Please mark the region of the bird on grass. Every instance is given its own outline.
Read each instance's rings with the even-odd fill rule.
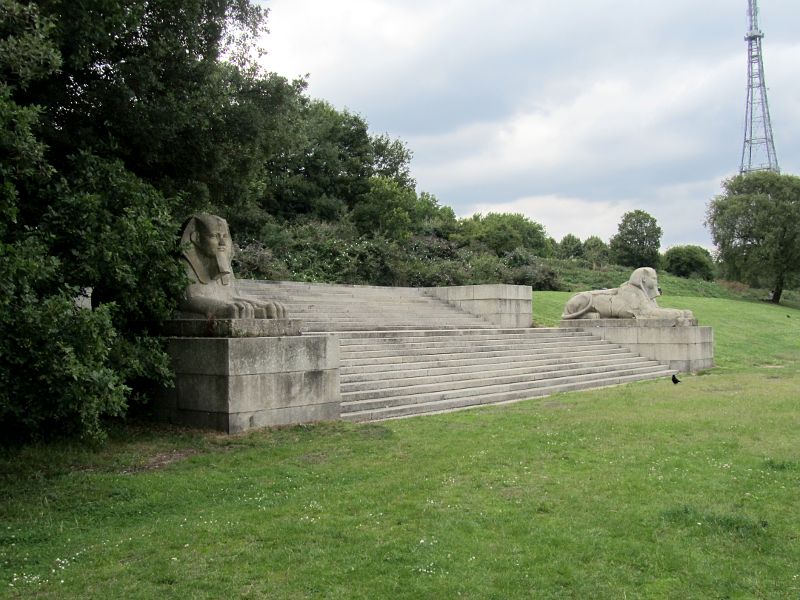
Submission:
[[[672,377],[672,383],[675,384],[681,383],[681,381],[677,378],[675,374],[673,374]]]

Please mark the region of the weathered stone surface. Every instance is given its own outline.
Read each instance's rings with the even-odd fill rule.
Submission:
[[[175,373],[175,388],[164,391],[159,399],[158,412],[162,417],[178,423],[211,428],[232,433],[241,432],[253,427],[272,426],[339,418],[341,399],[339,381],[339,344],[337,335],[308,336],[216,338],[169,337],[168,346]]]
[[[699,327],[693,319],[688,324],[677,324],[673,319],[576,319],[561,321],[561,327],[575,327],[594,333],[606,341],[618,344],[644,357],[659,361],[673,369],[686,372],[708,369],[714,367],[713,331],[712,327]]]
[[[184,225],[181,240],[184,250],[183,256],[187,275],[191,283],[187,286],[180,307],[179,319],[245,319],[286,318],[285,307],[279,303],[251,297],[239,292],[231,266],[233,247],[227,222],[217,215],[199,214],[191,217]]]
[[[500,284],[493,285],[481,285],[422,288],[426,294],[443,300],[465,312],[478,316],[499,327],[532,327],[531,286]]]
[[[688,325],[697,324],[691,311],[661,308],[657,304],[655,298],[661,294],[658,284],[656,271],[648,266],[634,270],[628,282],[617,288],[606,290],[595,290],[580,293],[567,300],[561,319],[573,320],[596,319],[669,319],[671,324]]]
[[[300,335],[302,328],[301,320],[287,319],[207,319],[193,318],[191,319],[176,319],[165,322],[162,327],[162,334],[166,336],[183,337],[267,337]]]

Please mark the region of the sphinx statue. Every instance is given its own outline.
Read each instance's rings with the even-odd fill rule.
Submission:
[[[634,270],[628,281],[617,288],[582,292],[574,296],[567,301],[562,315],[562,319],[665,319],[673,320],[678,324],[691,324],[695,318],[690,310],[669,309],[659,307],[655,298],[661,294],[656,271],[648,266]]]
[[[286,319],[286,308],[281,303],[266,301],[238,293],[231,263],[233,248],[227,221],[218,216],[207,214],[197,214],[189,218],[184,224],[181,237],[185,267],[190,283],[187,287],[179,307],[182,312],[181,317],[193,319]]]

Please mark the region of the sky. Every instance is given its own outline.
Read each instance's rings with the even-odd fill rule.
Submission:
[[[414,153],[411,167],[420,191],[430,192],[462,218],[478,212],[516,212],[544,225],[549,235],[559,240],[569,232],[583,239],[595,234],[608,242],[625,212],[641,208],[654,216],[663,230],[662,251],[681,243],[714,247],[704,223],[707,202],[721,191],[720,182],[738,172],[743,144],[747,78],[747,0],[673,0],[669,2],[627,0],[259,0],[269,11],[263,67],[292,79],[307,75],[309,95],[364,117],[372,132],[402,139]],[[800,3],[796,0],[760,0],[765,77],[780,171],[800,175]]]

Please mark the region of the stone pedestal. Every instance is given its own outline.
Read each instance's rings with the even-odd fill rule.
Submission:
[[[175,374],[175,387],[164,391],[158,403],[157,411],[161,417],[176,423],[213,429],[229,433],[237,433],[256,428],[339,419],[341,404],[339,376],[339,336],[327,335],[282,335],[266,337],[168,337],[168,349]],[[262,320],[255,328],[271,326],[279,330],[290,325]],[[174,328],[187,327],[191,330],[192,325],[178,324]]]
[[[672,319],[575,319],[561,321],[561,327],[579,328],[594,333],[606,341],[618,344],[644,357],[661,362],[678,371],[687,372],[713,368],[713,329],[707,326],[701,327],[696,325],[696,320],[679,326]]]
[[[477,285],[423,288],[424,292],[429,295],[445,301],[468,313],[478,316],[501,328],[527,328],[532,326],[532,286],[501,284]]]

